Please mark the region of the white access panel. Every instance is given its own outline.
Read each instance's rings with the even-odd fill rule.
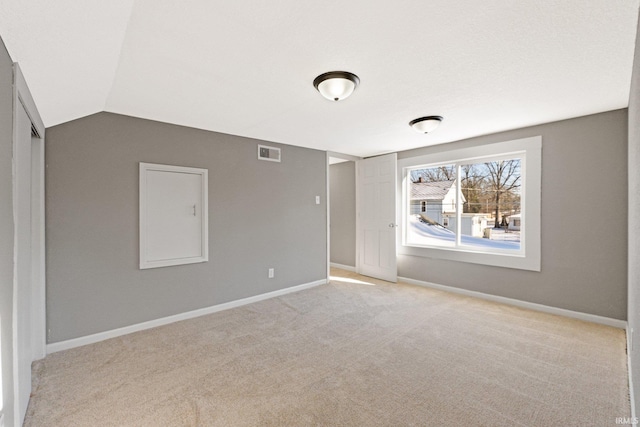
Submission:
[[[140,163],[140,268],[143,269],[201,262],[208,262],[208,205],[207,191],[208,171],[204,169],[144,163]]]

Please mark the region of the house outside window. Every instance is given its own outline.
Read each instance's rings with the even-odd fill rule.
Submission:
[[[399,160],[399,169],[402,194],[402,223],[399,253],[539,271],[540,267],[540,199],[541,165],[541,136]],[[420,212],[413,208],[418,201],[421,207]]]
[[[417,206],[420,206],[419,212],[419,216],[424,222],[433,221],[439,224],[443,224],[444,214],[455,214],[456,208],[456,186],[455,181],[451,180],[439,181],[431,181],[428,175],[428,173],[433,171],[415,170],[421,174],[415,177],[411,190],[411,213],[417,213]]]

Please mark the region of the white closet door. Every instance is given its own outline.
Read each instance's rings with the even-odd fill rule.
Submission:
[[[16,110],[17,115],[16,121],[15,166],[15,175],[16,203],[14,207],[15,213],[15,251],[16,255],[15,268],[16,277],[14,314],[15,318],[14,332],[15,358],[15,395],[17,412],[15,416],[17,426],[21,425],[27,410],[31,391],[31,365],[33,358],[31,335],[32,327],[31,323],[32,313],[32,272],[31,245],[32,241],[31,214],[31,121],[21,103]]]

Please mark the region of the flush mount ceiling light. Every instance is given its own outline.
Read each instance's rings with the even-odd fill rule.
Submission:
[[[436,129],[443,119],[443,116],[427,116],[412,120],[409,124],[412,128],[418,132],[423,133],[428,133]]]
[[[319,91],[322,96],[331,101],[339,101],[344,99],[351,95],[359,83],[359,79],[355,74],[344,71],[332,71],[330,72],[324,73],[315,78],[313,82],[314,87]]]

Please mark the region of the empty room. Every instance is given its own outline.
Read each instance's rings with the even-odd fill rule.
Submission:
[[[0,7],[0,426],[610,426],[639,424],[640,341],[640,50],[638,38],[640,0],[537,1],[265,2],[98,0],[60,2],[5,0]]]

